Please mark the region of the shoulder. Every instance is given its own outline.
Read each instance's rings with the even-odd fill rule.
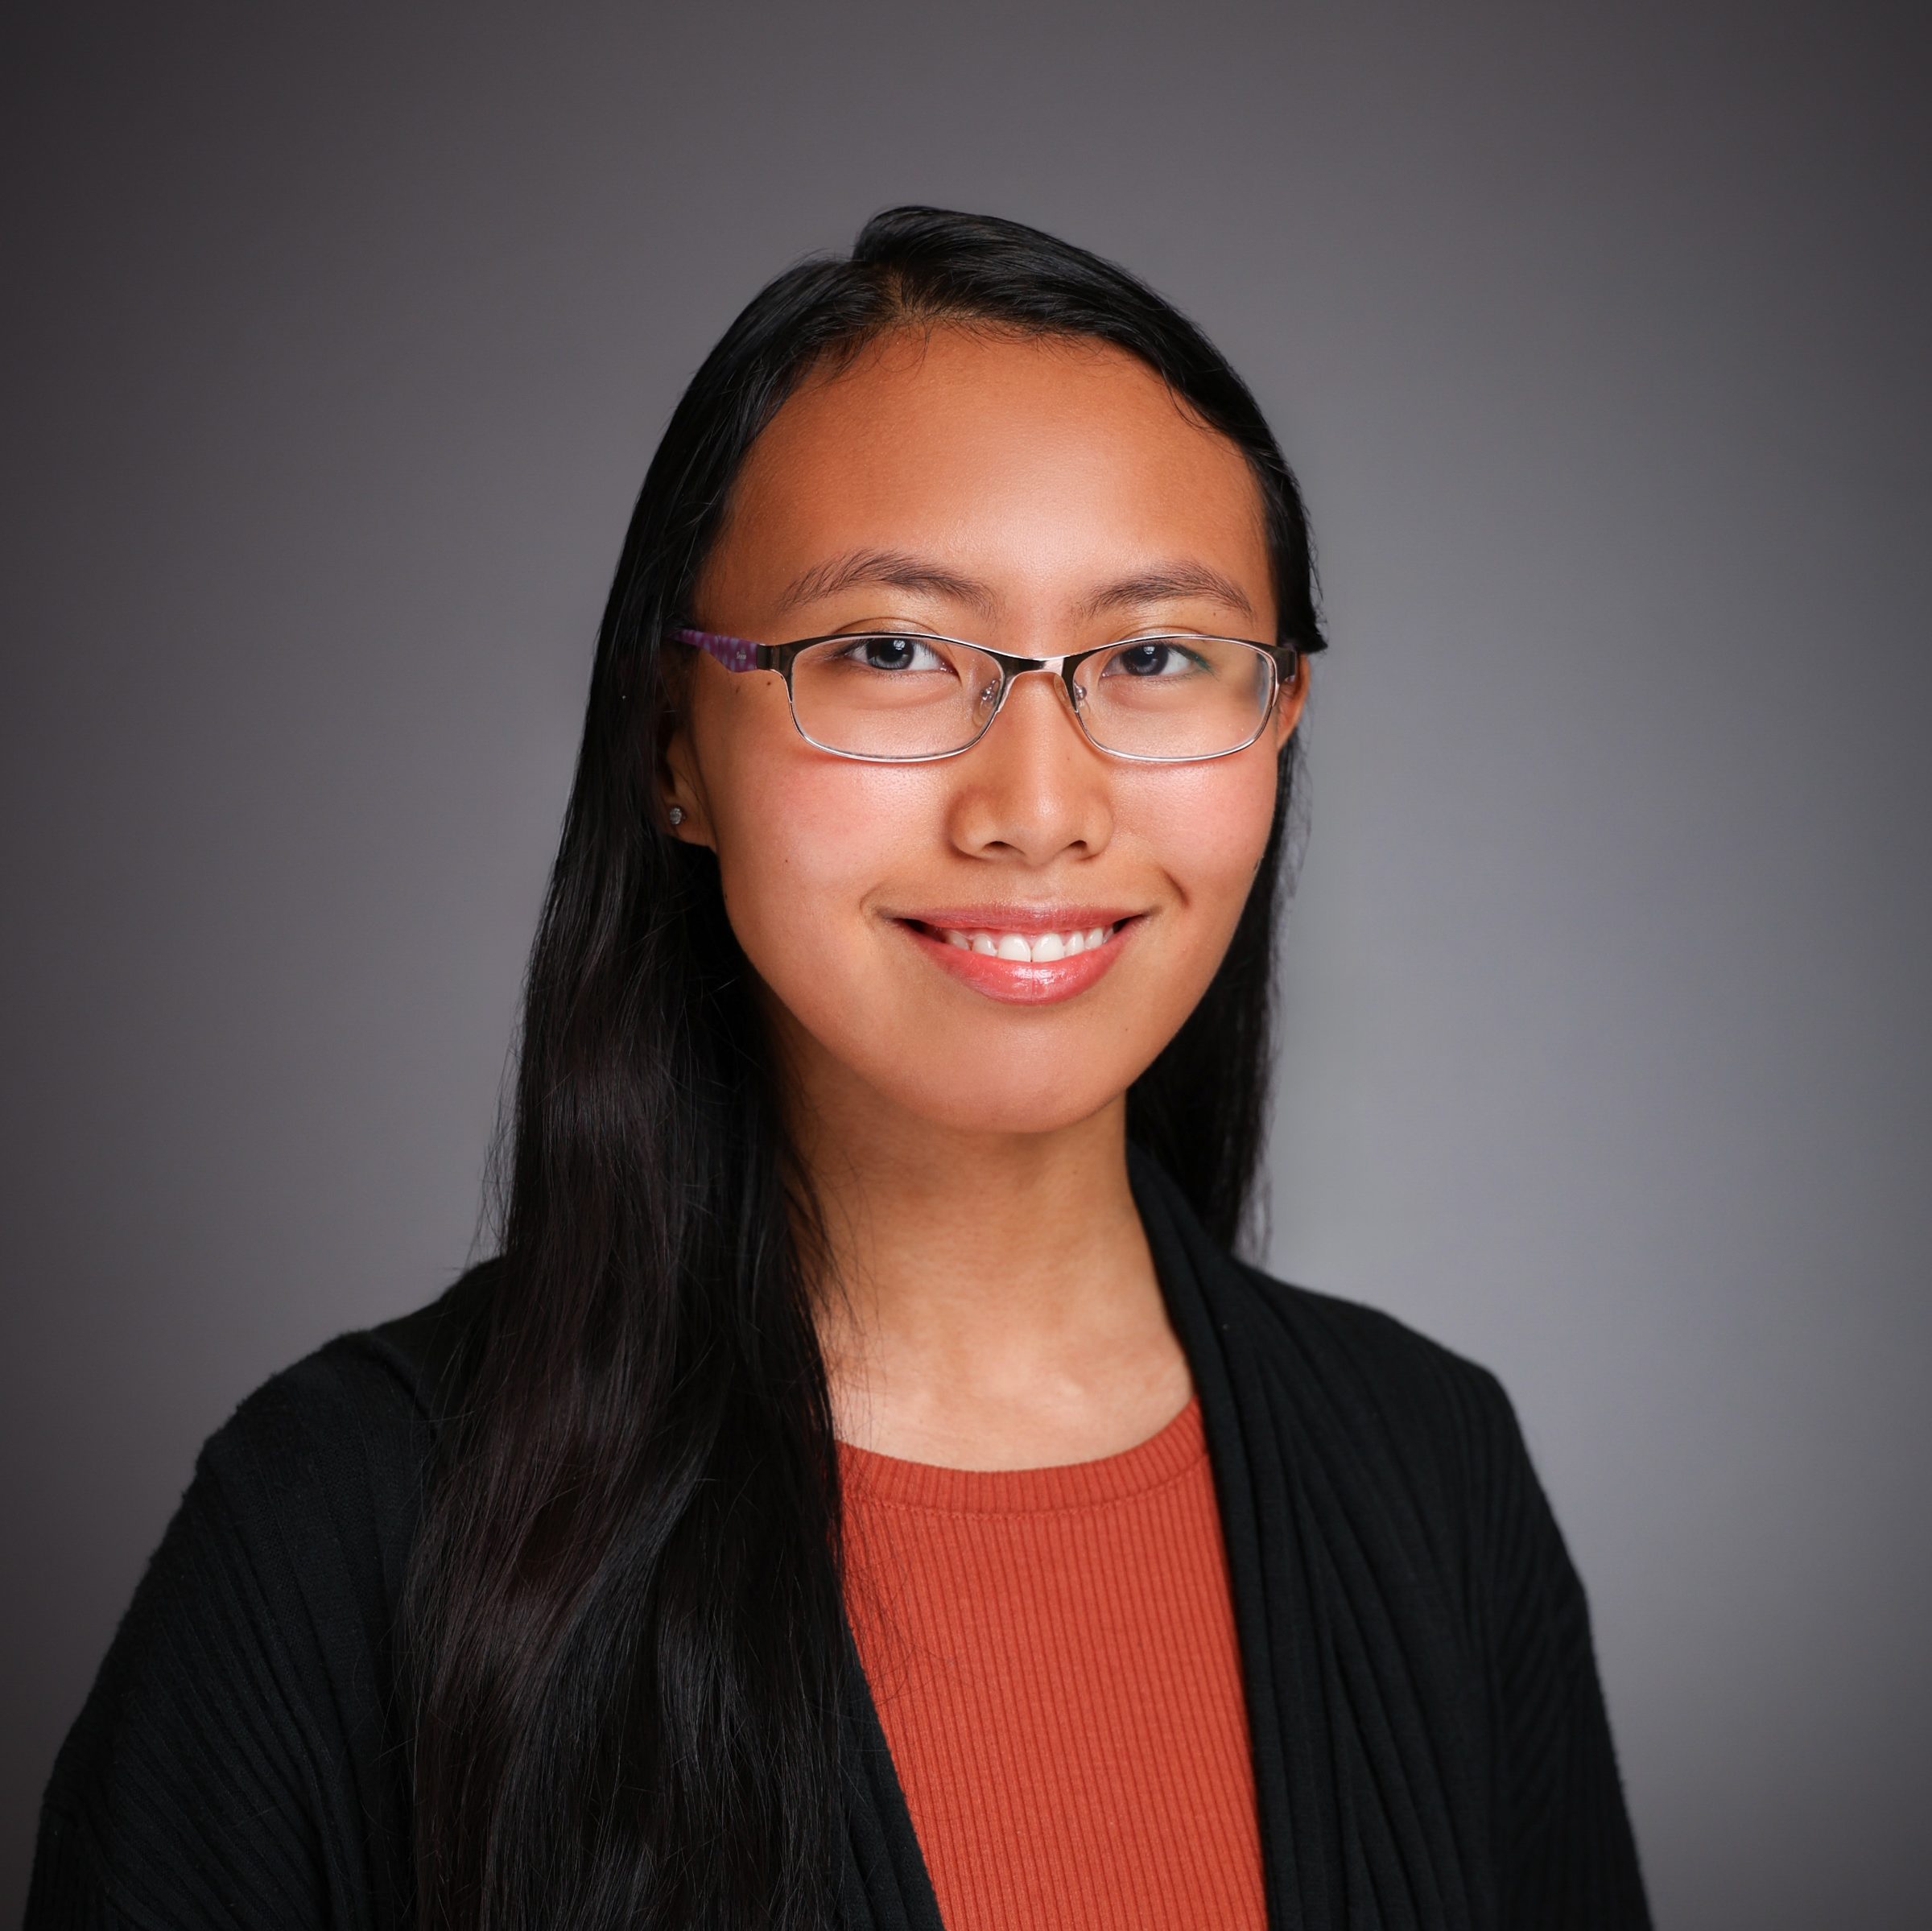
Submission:
[[[1556,1534],[1511,1395],[1493,1371],[1380,1308],[1281,1280],[1249,1264],[1228,1258],[1215,1299],[1236,1346],[1248,1353],[1294,1420],[1293,1433],[1302,1451],[1317,1455],[1352,1491],[1411,1504],[1418,1528],[1432,1537],[1447,1529],[1464,1557],[1491,1565],[1527,1536],[1548,1545]]]
[[[1406,1491],[1418,1520],[1435,1525],[1486,1505],[1524,1460],[1521,1434],[1510,1401],[1491,1371],[1380,1308],[1289,1282],[1232,1255],[1207,1231],[1187,1196],[1156,1158],[1130,1142],[1129,1173],[1171,1307],[1197,1365],[1228,1377],[1228,1400],[1281,1452],[1293,1452],[1305,1467],[1323,1465],[1338,1492],[1360,1500]]]
[[[394,1815],[399,1607],[453,1364],[460,1359],[481,1286],[475,1269],[435,1302],[398,1321],[341,1335],[262,1382],[204,1442],[190,1483],[151,1557],[58,1760],[47,1794],[35,1883],[38,1899],[118,1891],[122,1908],[138,1917],[163,1883],[192,1898],[260,1885],[262,1912],[238,1921],[272,1922],[295,1876],[350,1859],[371,1879],[374,1820]]]
[[[202,1488],[237,1533],[263,1547],[277,1544],[299,1570],[310,1567],[321,1541],[376,1564],[397,1586],[453,1379],[489,1271],[478,1268],[424,1307],[381,1325],[340,1335],[265,1381],[246,1397],[202,1446],[189,1500]]]
[[[209,1438],[202,1454],[221,1460],[229,1450],[254,1454],[345,1447],[353,1442],[373,1449],[401,1436],[419,1447],[422,1429],[434,1430],[457,1391],[464,1361],[478,1331],[497,1264],[487,1261],[469,1270],[432,1301],[383,1323],[342,1333],[267,1379],[242,1401],[228,1421]]]
[[[1514,1408],[1495,1372],[1379,1307],[1282,1280],[1251,1264],[1230,1258],[1222,1304],[1243,1329],[1243,1337],[1278,1372],[1320,1385],[1331,1397],[1360,1409],[1397,1434],[1428,1434],[1441,1445],[1451,1439],[1516,1432]]]
[[[341,1629],[340,1607],[353,1599],[376,1621],[398,1594],[456,1361],[471,1325],[485,1269],[474,1269],[425,1307],[384,1324],[338,1335],[256,1386],[202,1444],[191,1481],[151,1559],[110,1652],[104,1683],[134,1654],[151,1660],[160,1633],[222,1619],[258,1624],[274,1644],[292,1640],[312,1622],[303,1609],[333,1597],[320,1627]]]

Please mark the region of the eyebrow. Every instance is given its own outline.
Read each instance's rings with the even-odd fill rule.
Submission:
[[[988,586],[963,576],[932,561],[900,551],[867,548],[852,551],[808,568],[787,586],[779,599],[780,609],[787,609],[867,584],[926,592],[968,604],[982,614],[992,616],[997,600]]]
[[[989,587],[929,559],[902,551],[862,548],[823,562],[799,574],[781,593],[780,609],[788,609],[867,584],[924,592],[963,602],[989,617],[995,613],[998,599]],[[1250,617],[1255,614],[1251,600],[1232,579],[1204,564],[1190,560],[1163,565],[1117,580],[1089,597],[1081,613],[1091,617],[1153,602],[1203,596],[1218,600]]]
[[[1249,617],[1254,615],[1253,603],[1236,583],[1220,572],[1197,562],[1183,562],[1160,567],[1115,582],[1095,594],[1087,604],[1085,613],[1091,616],[1152,602],[1193,596],[1210,598],[1224,603]]]

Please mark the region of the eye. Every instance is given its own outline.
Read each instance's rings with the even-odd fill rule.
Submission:
[[[916,636],[900,634],[870,634],[855,637],[836,651],[837,658],[864,670],[890,674],[951,668],[933,643]]]
[[[1103,676],[1121,675],[1136,679],[1158,679],[1182,676],[1204,667],[1202,654],[1187,649],[1181,638],[1158,637],[1137,641],[1123,646],[1106,659]]]

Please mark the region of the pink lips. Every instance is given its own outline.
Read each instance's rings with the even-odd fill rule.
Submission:
[[[1137,916],[1118,908],[1084,906],[1039,908],[980,906],[940,909],[898,920],[901,928],[931,962],[982,995],[1012,1005],[1043,1005],[1071,998],[1096,984],[1114,964],[1126,940],[1140,922]],[[1090,930],[1095,927],[1114,928],[1103,943],[1062,959],[1049,961],[1005,959],[957,947],[942,936],[943,930],[1036,933]]]

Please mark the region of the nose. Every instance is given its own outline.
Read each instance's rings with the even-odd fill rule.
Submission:
[[[1043,867],[1063,856],[1092,856],[1104,848],[1113,832],[1113,770],[1109,761],[1089,742],[1068,704],[1063,684],[1052,672],[1022,672],[1013,679],[1000,712],[977,744],[950,763],[955,786],[948,818],[955,845],[971,855]]]

